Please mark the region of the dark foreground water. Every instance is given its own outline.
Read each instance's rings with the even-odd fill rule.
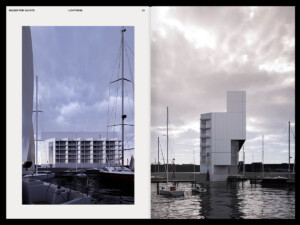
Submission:
[[[134,191],[123,188],[110,185],[102,181],[100,176],[90,176],[81,178],[75,177],[55,177],[51,179],[44,181],[47,182],[61,185],[61,186],[75,190],[77,190],[83,193],[88,193],[89,196],[91,196],[92,204],[134,204]]]
[[[295,187],[276,187],[278,188],[263,187],[259,184],[253,185],[248,181],[236,183],[218,182],[212,183],[206,186],[208,192],[200,194],[193,194],[191,191],[191,183],[179,183],[178,188],[182,188],[186,190],[184,197],[174,198],[157,195],[157,187],[155,183],[151,184],[151,218],[163,218],[182,219],[186,218],[193,219],[238,219],[242,218],[247,219],[259,219],[263,218],[278,219],[295,219]]]

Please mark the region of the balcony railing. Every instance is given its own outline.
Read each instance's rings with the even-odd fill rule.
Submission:
[[[206,125],[207,126],[201,126],[201,128],[202,130],[211,129],[211,127]]]
[[[210,138],[211,136],[211,134],[205,133],[201,133],[201,138]]]
[[[65,143],[57,143],[54,145],[59,146],[67,146],[67,144]]]
[[[93,142],[93,145],[104,145],[106,143],[102,142]]]
[[[211,145],[211,144],[210,140],[205,140],[203,143],[202,141],[200,146],[203,147],[210,147]]]
[[[75,156],[79,154],[73,153],[69,153],[68,156]]]

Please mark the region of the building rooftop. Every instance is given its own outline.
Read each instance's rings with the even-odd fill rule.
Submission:
[[[80,138],[86,139],[91,138],[97,139],[102,138],[106,139],[108,133],[108,137],[111,139],[112,138],[116,138],[118,137],[117,132],[105,132],[97,131],[99,132],[81,131],[49,131],[47,132],[42,132],[41,134],[41,138],[44,140],[54,138],[60,139],[67,138],[71,139]]]

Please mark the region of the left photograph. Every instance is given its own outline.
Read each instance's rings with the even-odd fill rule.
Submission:
[[[95,204],[134,205],[134,146],[135,140],[134,127],[135,123],[134,80],[134,26],[22,26],[22,204]]]

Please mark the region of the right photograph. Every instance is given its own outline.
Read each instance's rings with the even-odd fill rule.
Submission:
[[[295,7],[152,7],[151,16],[151,219],[295,219]]]

